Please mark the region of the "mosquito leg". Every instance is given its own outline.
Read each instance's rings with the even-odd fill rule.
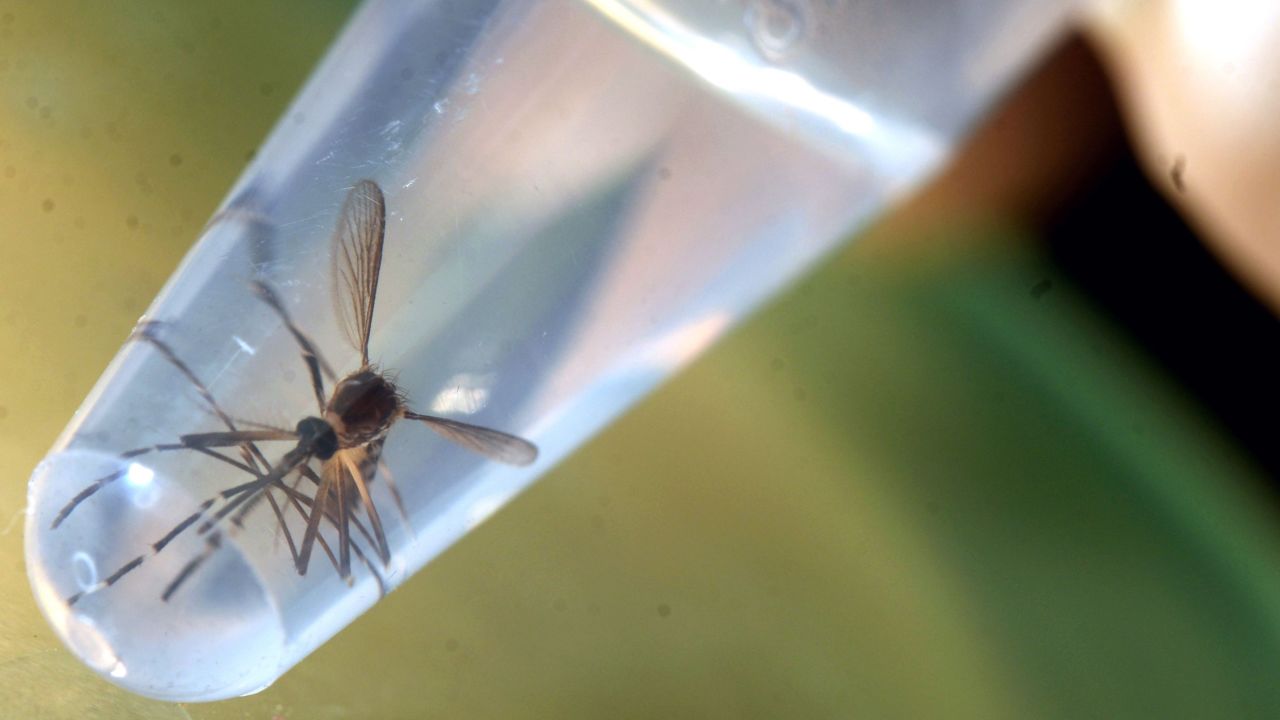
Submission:
[[[110,587],[131,571],[143,564],[148,557],[156,555],[185,530],[198,520],[201,516],[213,503],[215,499],[210,499],[202,503],[199,510],[179,523],[159,540],[151,545],[151,553],[139,555],[122,566],[105,579],[86,589],[68,597],[66,601],[68,606],[74,606],[82,597]]]
[[[337,491],[334,480],[332,476],[324,478],[316,492],[300,550],[300,556],[297,562],[296,567],[299,575],[305,575],[313,546],[319,536],[319,524],[322,517],[326,514],[329,493]]]
[[[171,583],[165,589],[161,597],[162,601],[167,602],[178,589],[221,545],[221,538],[220,533],[212,533],[206,537],[205,548],[187,563]]]
[[[272,309],[286,326],[299,346],[311,377],[314,392],[320,412],[323,414],[326,404],[326,397],[321,371],[332,383],[337,377],[312,343],[296,326],[273,289],[261,281],[255,281],[253,286],[258,297]]]
[[[378,585],[379,591],[379,596],[382,597],[387,594],[387,588],[384,579],[378,569],[370,561],[362,550],[357,545],[353,544],[352,550],[361,563],[368,569]]]
[[[309,517],[297,502],[304,503],[314,508],[315,502],[301,493],[297,492],[296,487],[291,487],[286,490],[290,495],[291,500],[304,518]],[[327,554],[335,570],[340,572],[340,564],[329,548],[322,533],[317,532],[315,537]],[[376,544],[371,534],[357,516],[351,516],[352,523],[361,535],[372,546]],[[321,478],[308,466],[303,465],[300,469],[300,475],[310,480],[318,486],[322,483]],[[322,508],[325,518],[336,527],[338,523],[336,512],[331,508]],[[306,567],[309,563],[309,556],[302,563],[303,571],[299,574],[305,574]]]
[[[302,506],[304,504],[310,507],[314,506],[312,499],[297,491],[291,488],[282,488],[286,493],[292,506],[297,509],[301,517],[308,518],[309,516]],[[338,569],[338,560],[322,534],[315,537],[317,541],[335,569]],[[295,555],[295,566],[298,561],[298,556]]]
[[[136,329],[133,338],[149,343],[173,366],[181,373],[196,390],[206,404],[233,434],[239,432],[236,423],[221,406],[208,388],[168,344],[159,339],[155,333],[155,324],[147,323]],[[211,434],[206,436],[207,444],[193,443],[191,437],[182,437],[183,447],[192,447],[259,477],[270,468],[270,463],[249,436],[240,435],[235,438],[246,464],[238,463],[207,448],[215,446],[217,439],[227,439],[226,435],[219,437]],[[199,519],[211,506],[210,502],[203,504],[199,512],[189,517],[155,547],[157,553],[177,535]],[[270,504],[289,545],[291,555],[296,561],[297,551],[281,510],[273,497],[269,497]],[[99,481],[83,492],[55,519],[54,528],[60,523],[73,508],[107,483]],[[138,563],[132,563],[108,579],[113,582],[141,563],[140,558]],[[121,475],[116,475],[105,482],[116,479]],[[255,439],[272,439],[261,436]]]
[[[202,552],[187,563],[162,594],[162,601],[167,602],[177,591],[221,545],[223,532],[206,523],[199,531],[206,534],[206,545]],[[281,478],[277,478],[272,485],[263,490],[243,507],[248,508],[264,495],[272,507],[276,509],[277,518],[281,516],[276,499],[270,493],[271,489],[279,487],[304,518],[309,515],[301,505],[312,501],[304,495],[293,490],[286,485]],[[223,493],[245,493],[242,498],[253,492],[255,488],[260,487],[260,481],[244,484]],[[331,548],[321,535],[315,538],[336,568],[339,564]],[[291,535],[286,527],[285,532],[291,553],[296,563],[305,561],[295,549],[295,545]],[[194,522],[199,513],[186,521],[180,531]],[[202,512],[213,504],[211,500],[206,502]],[[385,588],[380,577],[378,580],[380,588]],[[316,512],[314,503],[312,503],[312,516]],[[216,520],[226,516],[220,513]],[[238,512],[235,517],[241,517]]]
[[[303,519],[309,518],[309,512],[302,506],[314,507],[314,501],[294,488],[287,485],[282,481],[272,487],[282,491],[289,501],[288,507],[294,507]],[[233,524],[240,528],[245,512],[253,508],[258,498],[254,498],[240,507],[239,511],[232,517]],[[316,539],[336,570],[338,566],[337,559],[324,537],[321,533]],[[249,489],[258,483],[248,483],[225,492],[233,494]],[[204,533],[213,530],[212,523],[201,526],[198,532]],[[295,565],[299,560],[299,553],[292,552]],[[308,467],[304,465],[299,470],[309,471]],[[270,501],[274,502],[274,497],[268,496]],[[289,540],[291,547],[293,543],[290,535]],[[329,515],[331,522],[333,516]]]
[[[278,484],[266,489],[263,494],[270,506],[276,518],[278,531],[282,533],[288,546],[291,558],[296,565],[299,558],[298,550],[285,518],[285,512],[291,507],[296,508],[302,518],[306,519],[307,513],[300,503],[311,501],[296,490],[296,485],[288,486],[282,481]],[[232,517],[231,522],[237,527],[243,527],[243,522],[248,513],[256,506],[257,498],[245,503]],[[279,489],[284,493],[288,503],[282,507],[270,490]],[[303,464],[299,469],[299,479],[295,482],[300,482],[310,468]],[[326,546],[326,553],[333,556]]]
[[[87,589],[69,596],[66,601],[68,607],[74,606],[77,602],[85,596],[109,587],[129,572],[141,565],[145,561],[146,555],[140,555],[124,565],[103,581],[99,582]]]
[[[356,515],[352,514],[349,517],[351,523],[370,546],[377,546],[373,536],[363,522]],[[324,515],[324,519],[328,520],[336,528],[338,524],[338,516],[333,507],[325,508]],[[310,504],[311,500],[302,495],[298,495],[303,502]],[[323,542],[324,534],[319,532],[316,537],[319,541]],[[336,562],[334,563],[335,571],[340,569]]]
[[[302,537],[301,555],[297,565],[298,574],[306,576],[311,559],[311,548],[317,541],[324,542],[324,536],[320,532],[320,519],[327,519],[338,528],[338,544],[339,560],[333,565],[342,579],[351,580],[351,552],[354,547],[357,553],[361,550],[352,542],[347,523],[355,524],[357,529],[371,544],[375,544],[360,519],[352,517],[347,507],[347,503],[340,499],[345,489],[338,484],[339,473],[329,475],[322,480],[311,506],[311,514],[307,521],[306,535]],[[338,500],[330,501],[329,496],[338,493]]]
[[[285,520],[282,509],[273,494],[268,489],[265,494],[268,502],[277,521],[279,530],[283,533],[290,553],[291,559],[296,563],[298,555],[297,548],[291,533]]]
[[[226,456],[211,448],[197,447],[187,447],[190,449],[200,453],[214,458],[231,465],[236,468],[255,476],[262,475],[257,466],[251,466],[247,464]]]
[[[184,434],[179,436],[179,440],[185,447],[224,447],[240,445],[248,442],[263,441],[277,441],[298,440],[298,434],[293,431],[277,429],[255,429],[253,430],[240,430],[221,432],[211,432]]]
[[[380,516],[374,504],[360,468],[356,463],[344,455],[342,459],[354,483],[375,536],[376,542],[372,543],[384,565],[388,564],[390,560],[390,553]]]
[[[349,575],[342,575],[342,569],[339,559],[335,557],[323,535],[317,530],[316,534],[304,536],[302,546],[303,552],[294,555],[295,563],[300,575],[305,575],[310,561],[310,546],[318,541],[336,572],[350,580]],[[378,548],[380,553],[386,552],[386,557],[380,557],[384,565],[389,564],[389,553],[386,549],[385,535],[382,539],[382,547],[358,516],[348,514],[348,518],[351,524],[370,546]],[[379,572],[370,562],[360,549],[358,543],[348,537],[346,545],[371,572],[379,584],[381,596],[386,594],[385,584]],[[313,505],[312,516],[318,512],[314,509],[316,503],[292,488],[286,488],[292,504],[303,517],[309,517],[300,503],[307,503]],[[321,511],[325,519],[338,528],[340,521],[338,514],[332,507]]]
[[[406,527],[409,525],[407,513],[391,472],[381,458],[385,439],[380,439],[368,444],[364,454],[358,462],[357,467],[367,483],[371,483],[380,473],[385,477],[388,489],[396,505],[398,512]]]
[[[258,482],[250,482],[232,488],[202,502],[197,510],[176,525],[159,540],[151,545],[151,553],[140,555],[119,568],[104,580],[85,590],[71,596],[66,600],[69,606],[73,605],[84,596],[112,586],[124,576],[141,565],[146,559],[163,551],[169,544],[203,517],[218,500],[226,500],[237,495],[249,492],[258,487]],[[167,600],[180,585],[193,574],[221,543],[221,532],[210,532],[203,552],[186,565],[175,580],[167,587],[162,599]],[[299,494],[286,492],[291,502],[298,506],[299,514],[307,515],[299,501],[310,500]],[[285,532],[291,554],[296,561],[298,555],[292,535],[286,527]],[[280,517],[277,500],[267,490],[268,501]],[[325,553],[337,564],[332,552],[323,538],[319,538]]]
[[[148,322],[137,327],[131,337],[139,341],[148,343],[154,348],[191,383],[203,400],[228,429],[233,431],[237,430],[235,422],[222,408],[206,385],[200,380],[186,363],[180,359],[168,344],[158,338],[155,333],[158,323]],[[255,445],[248,443],[240,449],[247,462],[253,463],[255,459],[263,472],[270,466],[265,457]]]
[[[222,531],[214,530],[206,535],[206,544],[202,552],[187,563],[171,583],[166,587],[161,597],[162,601],[167,602],[173,595],[218,549],[221,545],[222,539]],[[281,526],[284,527],[282,516],[276,500],[270,493],[272,487],[267,487],[258,497],[265,496],[275,511],[277,517],[281,517]],[[291,553],[296,563],[299,558],[291,535],[286,527],[285,532]],[[332,559],[334,555],[322,538],[318,538],[325,552]],[[276,480],[280,487],[284,487],[282,480]],[[290,495],[291,500],[296,503],[297,499]],[[298,510],[305,515],[303,510],[299,505]],[[381,578],[378,584],[382,587]]]
[[[110,587],[146,561],[148,557],[157,555],[179,536],[204,516],[214,504],[220,500],[224,500],[257,487],[257,482],[240,484],[202,502],[199,507],[157,541],[151,544],[151,553],[135,557],[110,574],[106,579],[67,598],[67,606],[73,606],[83,597]],[[183,569],[183,580],[195,570],[198,561]],[[238,466],[238,461],[217,454],[211,454]],[[292,536],[289,540],[289,547],[293,547]]]
[[[223,491],[219,496],[225,499],[234,498],[200,526],[197,532],[203,535],[218,534],[217,523],[230,516],[235,525],[265,496],[275,502],[269,491],[277,487],[286,494],[292,504],[307,521],[306,532],[294,558],[299,574],[304,576],[314,544],[318,541],[341,576],[350,580],[350,553],[360,549],[350,536],[349,526],[353,525],[371,546],[377,546],[378,542],[358,517],[354,516],[344,500],[330,503],[329,494],[344,492],[336,480],[320,480],[305,463],[305,454],[298,459],[286,459],[282,465],[297,463],[295,469],[309,479],[320,482],[315,499],[311,499],[287,485],[282,479],[288,474],[280,467],[257,479]],[[325,518],[339,529],[339,557],[335,558],[319,529],[319,524]],[[302,506],[303,502],[312,506],[309,514]]]
[[[199,506],[197,510],[181,521],[170,530],[161,538],[151,545],[150,553],[139,555],[122,566],[105,579],[82,591],[74,594],[67,599],[68,606],[72,606],[84,596],[110,587],[127,574],[141,565],[149,558],[159,554],[174,540],[203,516],[221,496],[221,494],[203,501]]]
[[[353,539],[349,543],[349,549],[366,568],[371,572],[378,584],[380,595],[386,595],[386,586],[381,574]],[[351,523],[370,546],[374,546],[375,542],[369,531],[356,515],[350,515]],[[341,573],[339,563],[325,543],[323,532],[317,535],[317,540],[327,552],[335,570]],[[327,512],[324,518],[336,526],[338,519],[335,512]],[[352,579],[349,574],[344,578],[350,583]]]
[[[391,494],[399,515],[405,527],[411,529],[411,527],[407,511],[392,474],[385,462],[380,460],[377,464],[378,471],[384,479]]]
[[[189,381],[209,407],[232,433],[238,432],[237,424],[215,399],[212,393],[178,355],[153,333],[154,326],[149,324],[141,327],[135,334],[138,339],[150,343]],[[240,442],[239,447],[246,462],[252,464],[252,468],[237,463],[233,464],[260,478],[270,468],[270,464],[259,448],[252,442]],[[269,489],[266,492],[269,503],[289,546],[291,558],[296,561],[298,555],[295,543],[282,511]],[[202,517],[213,503],[207,502],[194,514],[181,524],[155,548],[157,552],[174,537]],[[245,423],[258,426],[261,430],[276,430],[291,439],[292,433],[252,423]],[[233,461],[211,450],[197,447],[201,451],[229,462]],[[183,441],[189,443],[191,438],[183,437]]]
[[[298,476],[292,485],[286,485],[283,481],[277,486],[283,490],[287,487],[288,491],[301,495],[297,490],[297,486],[301,483],[303,479],[309,479],[317,486],[321,485],[321,480],[315,473],[310,466],[304,463],[297,468]],[[251,510],[256,500],[252,500],[240,508],[232,519],[233,523],[240,525],[245,517]]]
[[[198,434],[182,436],[179,443],[164,443],[123,452],[118,455],[119,461],[126,461],[150,453],[189,449],[204,453],[254,475],[259,474],[256,470],[245,464],[211,450],[212,447],[223,447],[257,439],[271,439],[262,437],[263,431],[240,431],[231,433],[220,433]],[[54,518],[51,528],[55,529],[83,502],[107,485],[125,476],[129,471],[129,467],[124,467],[95,480],[83,489],[64,506]]]
[[[179,358],[169,345],[156,336],[155,330],[160,324],[155,322],[146,322],[137,326],[131,335],[131,339],[148,343],[154,348],[190,382],[204,401],[208,405],[224,424],[234,430],[234,423],[221,407],[207,387],[199,379],[186,363]]]
[[[290,486],[290,490],[296,492],[298,487],[304,479],[310,480],[317,487],[321,484],[321,480],[317,474],[307,465],[303,465],[300,469],[299,475]],[[288,507],[283,508],[287,511]]]
[[[349,521],[350,513],[346,488],[336,484],[332,490],[332,494],[336,499],[337,525],[339,540],[340,575],[350,583],[350,550],[351,542]]]
[[[352,525],[356,528],[359,533],[369,545],[376,548],[377,544],[374,538],[357,515],[353,514],[350,516]],[[389,552],[388,557],[384,562],[384,565],[389,564]]]
[[[130,467],[124,467],[96,479],[84,488],[65,505],[59,511],[52,522],[51,529],[57,529],[64,520],[82,503],[104,487],[126,475],[129,471]],[[120,454],[118,460],[125,461],[144,454],[166,450],[186,449],[184,445],[179,443],[152,446],[130,450]]]
[[[222,491],[221,496],[231,500],[202,524],[197,532],[203,535],[209,533],[223,520],[247,504],[255,504],[261,500],[264,492],[272,487],[287,488],[283,480],[309,459],[310,455],[299,446],[288,452],[281,462],[267,473],[259,476],[253,481]]]
[[[300,473],[321,487],[314,500],[292,488],[282,486],[293,505],[303,517],[308,518],[308,534],[304,538],[301,546],[303,550],[297,560],[297,568],[300,575],[305,575],[310,559],[310,548],[317,543],[321,546],[335,570],[341,575],[341,566],[325,539],[324,534],[318,531],[320,519],[326,519],[336,527],[339,523],[339,517],[336,509],[327,503],[326,495],[333,483],[326,487],[321,479],[307,466],[302,466]],[[370,563],[357,543],[349,542],[349,548],[370,571],[378,582],[381,594],[385,594],[386,587],[380,573]],[[358,517],[351,516],[351,521],[359,533],[372,547],[376,542]],[[316,531],[312,534],[310,528],[312,524],[311,517],[315,518]],[[302,507],[304,503],[312,508],[309,513]]]
[[[51,525],[51,529],[57,529],[64,520],[83,502],[103,487],[127,474],[127,469],[122,469],[97,479],[83,489],[64,506],[55,517]]]
[[[351,523],[370,545],[378,549],[379,557],[385,564],[389,562],[389,551],[381,521],[376,508],[368,494],[366,482],[366,488],[362,500],[372,512],[370,522],[376,525],[375,529],[378,539],[374,536],[355,513],[347,512]],[[309,466],[303,466],[300,470],[302,476],[319,486],[324,482]],[[349,472],[358,472],[362,478],[368,467],[374,467],[371,463],[363,461],[355,464],[355,469],[351,470],[351,465],[343,465]],[[332,507],[327,507],[325,516],[337,528],[339,520]],[[340,492],[347,492],[343,488]]]

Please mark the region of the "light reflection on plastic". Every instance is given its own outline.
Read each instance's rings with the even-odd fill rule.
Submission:
[[[83,551],[78,551],[73,554],[71,563],[73,575],[77,584],[81,590],[87,590],[98,583],[98,575],[95,561],[89,554]]]
[[[463,373],[455,376],[446,383],[446,387],[439,392],[432,401],[431,406],[432,412],[440,414],[456,413],[471,414],[478,412],[486,406],[489,399],[489,386],[493,380],[492,376]]]
[[[112,650],[111,645],[97,628],[95,622],[89,616],[76,614],[65,628],[65,638],[74,651],[88,664],[99,672],[106,672],[117,678],[124,677],[128,670]]]
[[[154,471],[147,467],[138,463],[131,463],[128,468],[125,475],[125,480],[131,487],[139,489],[150,487],[155,475]]]
[[[656,369],[669,372],[687,363],[707,349],[730,326],[731,316],[724,311],[711,313],[685,324],[673,331],[665,334],[645,348],[639,355]]]
[[[783,122],[785,132],[817,143],[822,152],[846,154],[861,169],[869,159],[884,173],[892,177],[892,186],[913,182],[924,169],[938,165],[948,149],[934,131],[882,115],[878,115],[807,79],[802,69],[794,71],[772,66],[760,59],[756,42],[732,44],[737,38],[730,34],[706,34],[652,0],[588,0],[589,4],[631,35],[689,69],[709,84],[729,94],[746,109],[771,122]],[[831,142],[830,134],[837,134],[840,142]]]
[[[709,40],[685,27],[680,21],[653,4],[639,0],[624,2],[595,0],[592,4],[599,10],[653,47],[675,58],[683,60],[706,81],[734,95],[755,97],[798,109],[831,122],[844,133],[866,139],[877,133],[879,129],[873,117],[863,109],[819,89],[798,74],[777,68],[749,63],[730,48]]]

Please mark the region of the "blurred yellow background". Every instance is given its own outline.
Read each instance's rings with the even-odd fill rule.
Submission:
[[[1020,161],[1018,125],[979,135],[969,151],[1014,159],[967,176],[964,163],[861,242],[835,257],[268,690],[253,697],[206,705],[170,705],[130,696],[94,676],[58,644],[29,597],[20,543],[26,480],[345,19],[350,2],[193,3],[129,2],[0,3],[0,478],[0,715],[57,718],[761,717],[1042,718],[1119,717],[1270,717],[1280,708],[1280,583],[1277,523],[1257,470],[1053,265],[1008,205],[1034,210],[1043,197],[1017,197],[1028,172],[1042,172],[1079,148]]]

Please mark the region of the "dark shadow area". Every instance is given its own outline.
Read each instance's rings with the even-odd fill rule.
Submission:
[[[1275,317],[1232,276],[1146,179],[1128,147],[1113,155],[1101,171],[1053,215],[1045,230],[1052,259],[1085,291],[1222,424],[1274,479],[1280,476],[1280,443],[1276,443],[1273,418],[1280,396],[1275,377],[1280,364],[1280,328]]]

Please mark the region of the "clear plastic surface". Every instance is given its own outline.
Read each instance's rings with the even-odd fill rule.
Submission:
[[[371,492],[385,525],[392,558],[384,567],[366,540],[349,586],[319,552],[305,575],[296,573],[278,518],[261,502],[167,601],[162,593],[208,545],[195,523],[169,543],[160,542],[204,501],[252,478],[243,471],[194,450],[120,454],[193,434],[227,429],[187,376],[152,343],[127,342],[32,479],[26,531],[28,569],[39,605],[69,648],[110,680],[144,695],[173,700],[212,700],[260,691],[379,599],[379,574],[389,590],[428,562],[730,327],[735,321],[945,159],[946,150],[1056,29],[1071,3],[752,0],[746,3],[409,2],[387,0],[363,6],[148,312],[149,328],[243,427],[289,427],[317,411],[311,381],[296,342],[250,287],[256,277],[275,287],[290,315],[340,377],[361,364],[334,317],[330,240],[345,194],[362,177],[376,181],[386,194],[387,231],[371,344],[372,360],[392,373],[411,408],[527,437],[542,451],[536,464],[521,468],[492,462],[405,420],[392,427]],[[96,479],[112,477],[54,528],[59,512]],[[258,443],[273,464],[296,443]],[[108,588],[102,582],[137,557],[144,560]],[[403,496],[405,517],[395,511],[387,471]],[[284,511],[296,537],[303,518]]]

